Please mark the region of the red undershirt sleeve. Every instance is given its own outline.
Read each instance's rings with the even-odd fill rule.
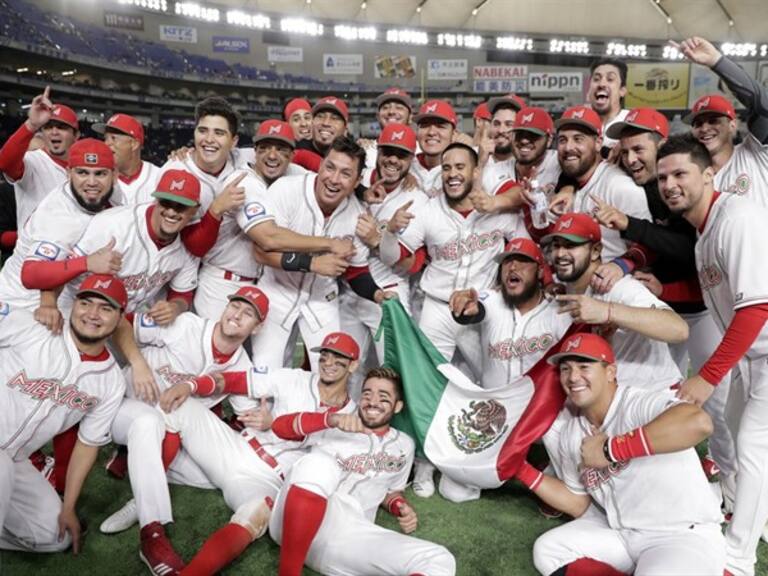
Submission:
[[[317,173],[319,170],[320,165],[322,161],[322,157],[312,151],[301,149],[297,149],[294,153],[292,162],[310,171]]]
[[[424,266],[427,258],[427,252],[426,248],[422,246],[413,253],[414,257],[414,260],[407,272],[411,275],[418,273]],[[410,256],[410,252],[401,244],[401,260]],[[408,253],[404,256],[402,256],[404,249]]]
[[[55,261],[45,261],[27,260],[22,264],[21,277],[22,284],[28,289],[51,290],[59,287],[87,271],[87,256]]]
[[[11,179],[16,181],[22,178],[24,174],[24,156],[35,134],[27,128],[26,123],[23,123],[6,142],[0,149],[0,171],[7,175]]]
[[[6,249],[10,249],[14,248],[17,241],[18,235],[17,231],[14,230],[5,231],[0,234],[0,248]]]
[[[167,301],[169,302],[175,299],[180,299],[186,302],[188,306],[188,309],[191,308],[194,297],[194,291],[178,292],[169,287],[167,297]]]
[[[239,371],[237,372],[223,372],[222,376],[224,379],[224,386],[223,393],[239,395],[248,395],[247,374],[245,371]]]
[[[738,309],[733,319],[727,329],[721,342],[715,351],[700,370],[699,375],[712,385],[717,385],[723,378],[747,352],[758,336],[768,318],[768,304],[759,304]]]
[[[200,222],[185,227],[181,232],[182,241],[187,250],[194,256],[201,258],[213,247],[217,239],[221,221],[217,219],[207,210]]]
[[[661,300],[671,303],[674,302],[698,302],[702,301],[702,294],[698,280],[695,276],[690,278],[663,284],[662,289]]]
[[[329,428],[327,420],[329,413],[303,412],[281,415],[273,421],[271,429],[278,437],[286,440],[301,441],[309,434]]]

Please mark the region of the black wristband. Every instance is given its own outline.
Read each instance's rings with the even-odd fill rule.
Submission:
[[[348,283],[351,289],[359,296],[371,301],[375,301],[374,298],[376,291],[380,289],[369,272],[365,272],[349,280]]]
[[[283,269],[287,271],[310,272],[310,268],[312,259],[312,255],[307,253],[295,252],[285,252],[281,258],[281,265]]]
[[[610,445],[611,437],[607,437],[603,445],[603,453],[606,460],[611,463],[615,463],[616,462],[613,458],[610,451]]]

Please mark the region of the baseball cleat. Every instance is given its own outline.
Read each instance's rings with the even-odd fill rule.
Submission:
[[[114,534],[124,531],[138,523],[138,514],[135,499],[131,498],[124,506],[104,520],[100,526],[101,533],[106,534]]]
[[[177,576],[184,567],[184,563],[180,556],[176,553],[166,535],[163,526],[158,522],[154,522],[149,524],[141,529],[141,545],[140,558],[149,568],[151,572],[157,576]]]
[[[105,465],[106,471],[112,476],[117,479],[124,479],[128,473],[127,448],[119,445],[113,452],[110,458]]]
[[[435,486],[433,477],[434,473],[434,466],[428,462],[424,461],[417,461],[415,464],[414,478],[412,484],[414,494],[422,498],[429,498],[435,493]]]

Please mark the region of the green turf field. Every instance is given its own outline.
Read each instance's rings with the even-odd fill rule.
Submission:
[[[449,503],[437,495],[427,500],[416,498],[409,490],[407,495],[419,514],[419,528],[415,535],[443,544],[453,552],[457,560],[459,574],[470,576],[520,576],[536,574],[531,562],[531,553],[534,540],[541,533],[560,524],[558,520],[547,520],[539,514],[535,503],[521,486],[515,484],[498,490],[485,492],[480,501],[458,505]],[[107,476],[102,466],[108,454],[105,448],[98,466],[90,475],[82,501],[81,513],[89,521],[89,531],[82,553],[76,557],[70,553],[42,555],[0,552],[0,576],[43,574],[55,576],[132,576],[150,573],[138,559],[138,528],[113,536],[104,536],[97,531],[101,521],[125,502],[131,492],[128,481],[119,481]],[[228,521],[230,513],[218,492],[173,486],[171,490],[176,522],[168,527],[168,533],[178,552],[188,560],[212,531]],[[267,576],[276,574],[279,548],[266,536],[250,546],[242,558],[224,572],[231,575]],[[768,546],[761,543],[758,551],[760,560],[756,574],[768,574]],[[379,515],[379,523],[396,530],[396,522],[383,510]]]

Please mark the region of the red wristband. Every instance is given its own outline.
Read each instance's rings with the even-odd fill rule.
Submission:
[[[210,375],[206,374],[206,375],[195,377],[193,380],[193,393],[196,395],[205,397],[213,395],[216,390],[216,380]]]
[[[515,476],[516,478],[532,491],[536,490],[540,484],[543,478],[543,473],[539,470],[538,470],[525,460]]]
[[[328,420],[327,420],[329,412],[320,413],[316,412],[301,412],[298,417],[298,432],[303,436],[329,428]]]
[[[388,505],[388,510],[392,515],[397,517],[401,516],[400,505],[403,504],[407,504],[407,500],[401,496],[397,496],[390,501]]]
[[[617,462],[629,460],[633,458],[653,455],[654,451],[648,439],[643,427],[642,426],[625,434],[611,437],[608,445],[611,457],[613,461]]]

